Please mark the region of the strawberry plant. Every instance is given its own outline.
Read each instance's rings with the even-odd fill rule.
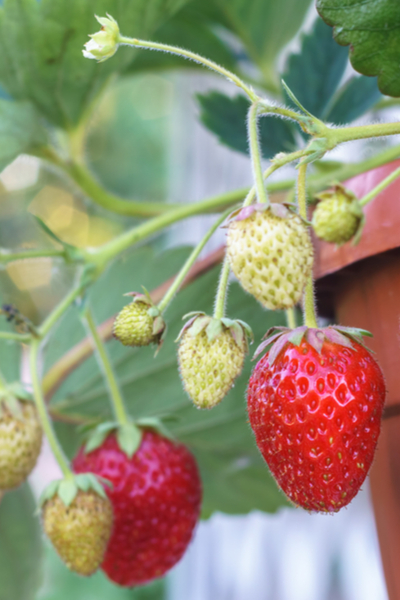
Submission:
[[[26,539],[20,550],[27,562],[27,586],[9,568],[0,582],[10,598],[35,598],[42,555],[38,521],[32,517],[32,497],[25,481],[35,465],[45,435],[63,476],[46,487],[40,500],[41,526],[67,568],[87,577],[99,570],[108,578],[79,579],[80,590],[122,599],[126,588],[151,584],[142,591],[160,597],[164,584],[156,583],[185,555],[199,520],[215,513],[245,514],[253,510],[273,512],[284,506],[298,506],[312,512],[337,512],[353,499],[368,475],[377,445],[385,396],[384,374],[362,338],[369,332],[339,324],[320,327],[315,303],[313,235],[333,245],[363,240],[364,208],[400,176],[398,168],[359,197],[346,188],[346,180],[399,158],[400,146],[389,143],[400,128],[384,111],[397,103],[400,48],[388,22],[398,23],[400,11],[389,2],[379,2],[367,13],[356,1],[317,0],[313,24],[300,34],[297,52],[285,46],[299,34],[311,0],[80,0],[5,0],[0,7],[0,169],[4,169],[22,154],[32,156],[54,188],[60,184],[82,203],[53,211],[53,198],[39,199],[40,182],[14,196],[1,188],[14,219],[15,205],[24,235],[15,237],[4,212],[0,254],[4,287],[0,333],[0,489],[5,495],[0,511],[10,530],[20,527],[14,506],[22,506]],[[130,199],[123,197],[124,185],[115,174],[126,156],[120,130],[107,145],[95,127],[100,104],[127,78],[179,69],[184,73],[207,69],[230,84],[232,95],[215,90],[195,96],[200,120],[221,144],[248,157],[251,185],[193,202]],[[45,261],[68,277],[69,288],[33,312],[6,279],[18,265],[41,265]],[[213,224],[194,247],[158,251],[157,240],[174,225],[203,214],[213,214]],[[101,221],[113,233],[94,244],[70,241],[74,213],[79,223]],[[147,153],[135,142],[135,178],[147,167],[153,184],[158,168],[154,152]],[[215,253],[199,257],[212,236],[222,227],[227,243]],[[354,161],[338,160],[343,144],[358,141]],[[56,592],[70,597],[74,579],[64,572]],[[264,338],[255,355],[263,354],[253,369],[248,357],[250,343]],[[351,63],[360,74],[347,76],[348,50]],[[27,232],[33,230],[41,243],[32,243]],[[138,85],[142,110],[149,110]],[[35,216],[34,203],[47,208]],[[128,598],[141,598],[140,587]],[[381,109],[379,122],[370,112]],[[129,93],[120,95],[129,104]]]

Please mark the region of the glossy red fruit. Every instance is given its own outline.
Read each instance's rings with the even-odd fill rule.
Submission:
[[[162,576],[180,560],[190,541],[199,516],[201,500],[201,481],[195,460],[184,445],[175,443],[151,431],[145,431],[140,447],[130,459],[121,451],[113,434],[107,438],[100,448],[86,454],[82,447],[73,462],[74,471],[78,473],[91,472],[112,481],[113,489],[105,488],[114,509],[114,527],[102,566],[103,570],[112,581],[123,586],[140,585]]]
[[[385,384],[380,368],[369,352],[354,340],[350,348],[325,340],[320,354],[304,339],[298,347],[287,342],[270,367],[268,361],[268,353],[258,362],[250,379],[248,390],[248,412],[251,426],[255,434],[257,444],[278,484],[291,501],[310,511],[335,512],[349,503],[359,490],[371,466],[380,430],[380,424],[385,395]]]

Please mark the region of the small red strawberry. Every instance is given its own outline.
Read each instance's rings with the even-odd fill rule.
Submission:
[[[287,333],[283,330],[262,344],[261,349],[275,342],[267,354],[257,363],[248,385],[248,414],[257,444],[278,484],[292,502],[310,511],[335,512],[350,502],[359,490],[371,466],[380,430],[380,425],[385,396],[385,384],[381,370],[369,351],[359,341],[366,332],[337,326],[320,329],[309,329],[302,327]]]
[[[112,581],[123,586],[140,585],[162,576],[180,560],[190,541],[199,516],[201,500],[201,482],[195,460],[184,445],[175,443],[153,431],[145,430],[139,448],[130,459],[120,448],[115,434],[108,435],[100,447],[87,454],[82,447],[73,463],[74,469],[77,473],[89,471],[110,481],[113,487],[106,490],[114,510],[114,528],[102,566],[103,570]]]

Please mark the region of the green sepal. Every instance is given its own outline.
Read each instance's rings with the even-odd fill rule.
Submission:
[[[167,427],[166,427],[161,418],[153,417],[144,418],[136,419],[135,423],[140,427],[154,430],[164,437],[172,441],[176,441],[176,439]]]
[[[206,332],[208,341],[211,342],[223,332],[223,325],[220,319],[211,319],[208,325],[207,324]]]
[[[128,458],[132,458],[132,457],[136,451],[140,446],[142,438],[143,432],[138,426],[133,423],[127,423],[118,427],[117,432],[117,441],[120,448],[127,456]]]
[[[180,340],[186,330],[190,336],[195,337],[205,330],[206,332],[208,341],[211,342],[221,334],[225,330],[229,330],[236,344],[244,351],[248,351],[248,338],[253,342],[253,334],[249,325],[243,321],[239,320],[235,320],[225,317],[219,319],[206,315],[202,312],[188,313],[185,317],[191,317],[181,330],[176,341]]]
[[[289,87],[283,79],[281,79],[281,82],[282,86],[286,92],[289,97],[298,108],[306,115],[312,119],[316,118],[306,109],[304,107],[296,97]]]
[[[90,429],[88,438],[85,444],[85,453],[89,453],[100,447],[110,433],[118,428],[118,422],[104,422],[99,425],[94,426]]]
[[[43,506],[45,502],[51,499],[57,494],[66,507],[70,506],[76,497],[79,490],[86,492],[92,490],[98,495],[103,498],[107,497],[102,483],[112,488],[112,484],[111,482],[92,473],[88,472],[89,473],[73,474],[63,479],[52,481],[45,489],[42,493],[39,500],[39,506]]]

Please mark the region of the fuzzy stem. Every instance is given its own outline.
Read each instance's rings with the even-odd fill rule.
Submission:
[[[298,173],[297,188],[298,206],[299,214],[303,219],[307,220],[307,210],[306,187],[306,180],[307,164],[299,165]]]
[[[55,458],[62,471],[64,477],[69,478],[73,476],[69,467],[68,462],[60,445],[57,439],[47,412],[42,391],[38,373],[38,353],[40,342],[41,341],[33,338],[30,349],[30,369],[34,398],[41,424],[44,432],[48,440]]]
[[[161,301],[158,305],[159,312],[164,312],[181,286],[189,271],[206,244],[215,232],[226,219],[232,211],[231,207],[221,215],[216,221],[192,252],[176,277],[174,281]]]
[[[230,266],[227,256],[225,257],[221,271],[217,294],[215,303],[214,316],[215,319],[220,319],[224,317],[225,311],[226,298],[227,290],[229,282]]]
[[[22,343],[28,343],[31,339],[32,336],[29,334],[21,334],[12,332],[0,331],[0,339],[18,341]]]
[[[258,110],[259,104],[256,102],[251,105],[248,114],[248,129],[250,152],[257,195],[259,203],[263,203],[268,204],[268,199],[266,190],[264,180],[261,162],[260,150],[258,132]]]
[[[296,320],[296,315],[295,310],[294,308],[290,308],[285,311],[286,313],[287,326],[291,329],[295,329],[297,325]]]
[[[237,75],[222,67],[213,61],[205,58],[198,54],[175,46],[132,38],[120,36],[119,41],[120,44],[127,45],[144,49],[156,50],[178,55],[198,63],[214,71],[223,76],[243,90],[253,103],[255,101],[259,98],[252,88],[246,85]]]
[[[0,263],[6,263],[18,260],[22,260],[35,258],[48,257],[56,257],[65,258],[65,250],[49,249],[41,249],[29,251],[19,252],[13,253],[1,247],[0,252]]]
[[[312,328],[318,327],[315,310],[314,291],[313,277],[311,273],[306,284],[304,299],[304,321],[306,326]],[[307,164],[299,165],[298,174],[297,190],[298,198],[298,207],[300,216],[307,221],[306,180]]]
[[[364,206],[373,199],[400,176],[400,167],[396,169],[367,194],[359,200],[359,205]]]
[[[83,315],[83,319],[94,346],[99,366],[103,373],[108,387],[116,419],[120,425],[128,424],[129,420],[127,413],[125,409],[124,403],[117,380],[114,373],[113,368],[105,347],[97,329],[92,313],[89,308],[86,308]]]

